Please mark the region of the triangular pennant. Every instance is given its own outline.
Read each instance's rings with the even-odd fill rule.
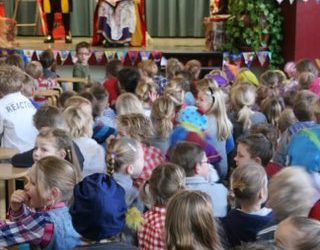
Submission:
[[[268,52],[269,61],[270,60],[272,59],[272,52]]]
[[[40,60],[40,56],[43,52],[43,50],[36,50],[35,52],[38,60]]]
[[[144,61],[149,59],[151,54],[151,51],[140,51],[140,56],[142,61]]]
[[[229,63],[230,61],[230,52],[224,52],[223,55],[223,66],[225,63]]]
[[[283,1],[284,0],[277,0],[277,1],[280,5]]]
[[[76,53],[77,52],[73,50],[71,51],[70,52],[70,53],[73,64],[75,64],[78,60]]]
[[[20,53],[20,55],[25,56],[25,58],[23,58],[25,62],[30,62],[32,59],[34,52],[34,50],[26,49],[27,50],[23,50],[23,54]]]
[[[54,58],[56,60],[57,60],[57,56],[59,53],[59,51],[57,50],[53,50]]]
[[[153,58],[155,63],[159,65],[161,61],[162,56],[162,52],[160,51],[154,51],[152,52],[152,56]]]
[[[243,52],[242,55],[244,59],[245,63],[246,64],[248,68],[250,68],[254,58],[255,54],[254,52]]]
[[[65,64],[64,63],[67,59],[70,53],[70,52],[65,50],[61,50],[59,54],[60,55],[61,63],[61,64]]]
[[[107,50],[106,52],[105,50],[105,55],[106,57],[108,62],[109,62],[115,58],[116,51],[115,53],[115,51]]]
[[[258,60],[260,63],[261,67],[263,67],[266,61],[268,56],[268,52],[266,51],[259,51],[258,53],[257,51],[257,56]]]
[[[290,4],[293,4],[294,0],[289,0]]]
[[[167,59],[163,56],[161,59],[160,66],[166,67],[167,63]]]
[[[134,66],[138,57],[138,51],[128,51],[128,55],[131,62],[131,65]]]
[[[124,49],[122,50],[116,50],[116,54],[118,59],[123,63],[124,63],[128,52],[126,52],[128,51]]]
[[[103,51],[96,51],[93,53],[96,59],[97,63],[101,64],[99,63],[101,63],[103,59],[104,53]]]

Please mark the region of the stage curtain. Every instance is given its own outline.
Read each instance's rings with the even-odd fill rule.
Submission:
[[[92,36],[94,10],[96,5],[96,0],[74,0],[73,9],[73,13],[71,13],[71,29],[73,36]],[[21,1],[20,6],[17,17],[18,22],[22,22],[27,23],[33,22],[35,14],[35,3],[29,2],[30,3]],[[13,16],[15,0],[4,0],[5,4],[5,8],[7,17],[11,17]],[[18,28],[18,35],[34,35],[33,28]],[[40,35],[40,22],[38,23],[39,27],[37,30],[37,34]]]
[[[147,29],[150,35],[154,37],[204,37],[203,18],[209,15],[209,0],[146,0],[146,17]]]

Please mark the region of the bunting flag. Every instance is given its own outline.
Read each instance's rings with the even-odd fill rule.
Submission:
[[[70,53],[69,51],[61,50],[59,54],[60,55],[61,63],[61,64],[65,64],[64,63],[67,59]]]
[[[53,50],[54,57],[55,61],[57,58],[58,53],[59,55],[59,51],[57,50]]]
[[[268,52],[269,61],[270,60],[272,59],[272,52]]]
[[[115,57],[116,52],[115,51],[107,50],[106,52],[105,50],[105,55],[107,59],[108,62],[114,59]]]
[[[231,62],[230,61],[230,52],[224,52],[223,55],[223,64]]]
[[[25,62],[30,62],[32,59],[34,52],[34,50],[26,49],[25,50],[21,50],[19,54],[21,55]]]
[[[95,58],[98,64],[99,63],[100,64],[101,63],[103,59],[104,53],[103,51],[95,51],[94,54]]]
[[[149,59],[151,54],[151,51],[140,51],[140,56],[142,61],[144,61]]]
[[[259,62],[261,66],[262,67],[263,67],[268,57],[268,52],[266,51],[261,51],[257,52],[257,57]]]
[[[70,51],[71,58],[73,63],[75,64],[78,60],[76,53],[76,51]]]
[[[163,56],[161,59],[160,64],[161,67],[166,67],[167,63],[167,59]]]
[[[122,50],[116,50],[116,54],[118,59],[123,63],[124,63],[128,52],[128,51],[124,49]]]
[[[35,50],[36,55],[38,60],[40,60],[40,56],[43,52],[43,50]]]
[[[152,56],[154,60],[155,63],[159,65],[160,65],[162,56],[162,52],[160,51],[152,51]]]
[[[128,51],[128,55],[132,66],[133,66],[135,65],[139,54],[138,51]]]
[[[254,59],[255,53],[253,52],[243,52],[242,55],[244,59],[244,61],[247,67],[250,68],[252,63]]]

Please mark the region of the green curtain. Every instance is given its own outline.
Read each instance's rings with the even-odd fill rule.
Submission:
[[[204,37],[203,18],[209,15],[209,0],[146,0],[146,17],[147,29],[150,35],[156,37]]]
[[[71,15],[71,29],[73,36],[91,36],[93,31],[93,19],[94,11],[96,4],[96,0],[73,0],[73,11]],[[18,11],[17,18],[17,22],[32,23],[35,15],[35,2],[25,2],[22,0]],[[15,0],[5,0],[5,7],[7,17],[12,17],[13,15]],[[25,27],[21,28],[21,26],[18,30],[18,35],[34,35],[34,29],[29,27],[25,28]],[[40,29],[38,27],[36,34],[40,35]],[[37,25],[40,27],[40,23]]]

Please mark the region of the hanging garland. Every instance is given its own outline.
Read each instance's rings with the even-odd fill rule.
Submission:
[[[280,4],[285,1],[283,0],[278,0],[276,1]],[[289,0],[290,4],[293,4],[295,0]],[[316,0],[316,3],[319,4],[320,4],[320,0]],[[302,0],[302,2],[307,2],[310,0]]]

